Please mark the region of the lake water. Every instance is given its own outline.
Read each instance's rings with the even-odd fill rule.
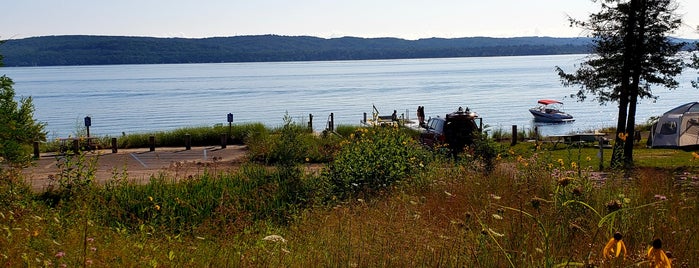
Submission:
[[[314,117],[313,122],[315,130],[324,130],[330,113],[334,113],[336,124],[358,125],[365,112],[371,114],[374,104],[384,116],[396,110],[414,119],[417,106],[424,106],[426,116],[443,116],[461,107],[467,107],[479,114],[490,128],[510,131],[512,124],[529,131],[535,125],[527,108],[535,106],[537,100],[543,98],[559,99],[565,102],[564,108],[576,118],[574,123],[539,126],[541,133],[549,135],[592,130],[616,125],[616,104],[601,106],[595,101],[578,102],[568,97],[577,89],[563,87],[553,68],[557,65],[572,73],[575,64],[583,62],[585,55],[540,56],[426,59],[306,62],[131,65],[36,67],[4,67],[0,71],[16,81],[14,88],[18,96],[31,96],[36,109],[34,118],[46,123],[50,138],[70,136],[82,126],[85,115],[92,118],[91,135],[119,136],[123,133],[140,133],[185,127],[227,124],[227,113],[234,114],[234,123],[261,122],[271,127],[281,126],[286,113],[296,122],[306,124],[311,113]],[[689,70],[679,78],[681,88],[671,91],[660,88],[653,90],[661,97],[655,102],[644,100],[637,111],[637,124],[684,103],[699,100],[699,91],[690,87],[690,80],[697,78],[696,71]]]

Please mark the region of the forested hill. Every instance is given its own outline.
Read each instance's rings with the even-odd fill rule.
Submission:
[[[200,39],[73,35],[75,36],[49,36],[10,40],[0,46],[0,54],[4,55],[5,66],[95,65],[116,64],[204,63],[235,62],[296,61],[349,60],[415,58],[471,57],[480,56],[509,56],[590,53],[590,38],[561,38],[539,37],[500,38],[478,37],[446,39],[442,38],[434,38],[415,40],[407,40],[395,38],[366,38],[346,37],[329,39],[304,36],[289,36],[267,35],[206,38]]]

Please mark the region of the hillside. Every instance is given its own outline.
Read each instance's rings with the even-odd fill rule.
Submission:
[[[477,37],[448,39],[436,38],[409,40],[394,38],[366,38],[346,37],[329,39],[305,36],[289,36],[267,35],[205,38],[201,39],[107,36],[75,36],[49,36],[10,40],[0,46],[0,53],[5,56],[4,60],[5,66],[101,65],[112,64],[208,63],[227,62],[304,61],[418,58],[468,57],[481,56],[508,56],[588,53],[590,46],[590,38],[566,38],[532,37],[504,38]]]

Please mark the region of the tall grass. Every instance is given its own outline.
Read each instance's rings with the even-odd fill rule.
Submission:
[[[244,163],[237,172],[227,174],[209,173],[176,181],[170,177],[155,176],[145,185],[135,184],[118,175],[107,185],[93,185],[89,168],[66,174],[65,183],[54,189],[57,193],[71,189],[70,194],[57,195],[51,199],[33,193],[6,173],[0,183],[0,259],[6,266],[125,266],[134,267],[188,266],[245,267],[278,266],[286,267],[331,266],[371,267],[376,266],[405,267],[553,267],[608,266],[623,267],[648,264],[644,256],[652,239],[661,238],[665,249],[673,252],[675,267],[692,267],[699,264],[696,216],[699,211],[696,169],[692,154],[679,152],[668,157],[640,150],[637,159],[672,158],[665,167],[639,167],[628,177],[609,169],[598,173],[594,148],[555,149],[522,143],[497,154],[491,172],[482,172],[487,164],[479,157],[451,158],[425,151],[406,135],[391,129],[357,129],[348,135],[323,137],[304,132],[289,124],[284,128],[268,132],[275,136],[267,149],[278,160]],[[325,172],[307,173],[301,167],[309,165],[303,156],[320,144],[333,145]],[[629,253],[624,258],[605,259],[600,252],[615,231],[622,233]],[[69,167],[90,166],[77,156]],[[373,190],[356,192],[352,187]],[[245,142],[260,142],[251,138]]]

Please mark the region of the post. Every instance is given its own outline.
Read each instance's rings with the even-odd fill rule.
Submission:
[[[309,119],[308,126],[309,130],[311,130],[312,132],[313,128],[313,115],[311,114],[309,114]]]
[[[118,149],[117,140],[117,138],[112,138],[111,141],[112,153],[117,153]]]
[[[229,124],[229,128],[228,135],[229,137],[232,136],[232,129],[233,115],[232,113],[228,113],[227,118],[227,120]]]
[[[220,134],[221,149],[225,149],[227,146],[227,134],[223,133]]]
[[[38,141],[34,141],[33,144],[33,148],[34,158],[37,159],[40,157],[39,143]]]
[[[334,132],[334,113],[331,113],[330,116],[329,126],[329,130],[332,132]]]
[[[77,139],[75,139],[71,142],[73,142],[73,150],[75,154],[79,153],[80,146],[79,145],[79,140]]]
[[[517,125],[512,125],[512,137],[511,146],[513,146],[517,144],[518,136],[517,129]]]
[[[84,119],[84,124],[86,128],[86,132],[88,139],[90,136],[90,130],[91,122],[91,118],[90,116],[86,116]]]
[[[365,124],[367,124],[367,114],[365,111],[363,114],[363,121],[361,121]]]
[[[155,136],[150,136],[149,139],[150,149],[151,153],[153,151],[155,151]]]
[[[187,150],[191,150],[191,135],[189,134],[185,134],[185,149]]]
[[[604,163],[603,145],[604,138],[605,137],[601,136],[599,138],[599,159],[600,157],[599,164],[599,171],[603,171],[604,166],[603,162]]]

